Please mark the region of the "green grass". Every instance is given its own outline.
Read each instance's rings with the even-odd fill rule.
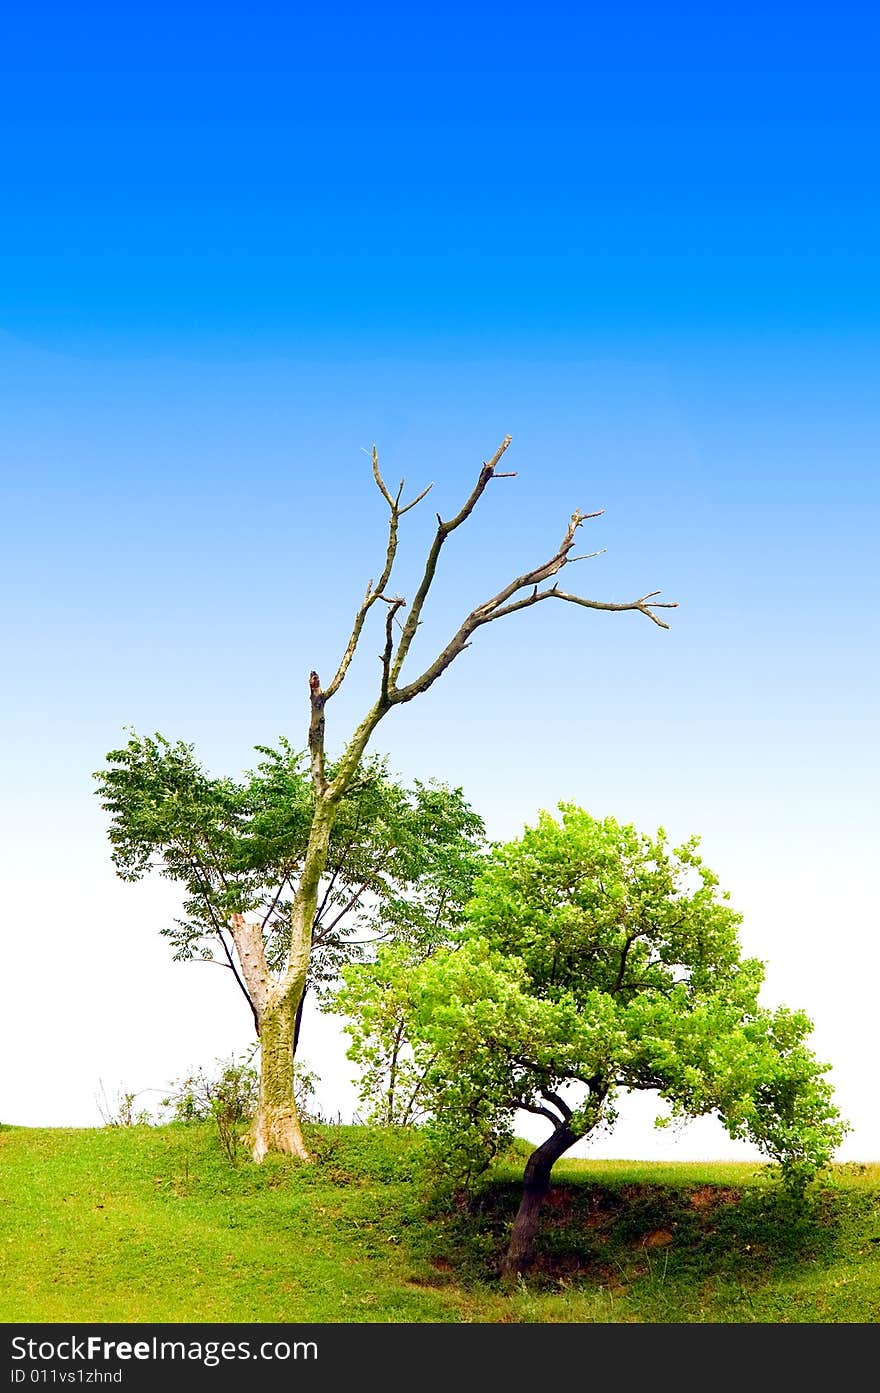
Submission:
[[[493,1172],[472,1202],[425,1202],[415,1178],[411,1136],[349,1126],[312,1129],[320,1164],[306,1168],[282,1157],[231,1167],[207,1125],[80,1130],[0,1128],[0,1321],[461,1322],[871,1322],[880,1321],[880,1166],[836,1166],[796,1207],[762,1168],[747,1164],[559,1163],[544,1216],[537,1263],[528,1281],[506,1291],[493,1275],[516,1204],[522,1159],[513,1155]]]

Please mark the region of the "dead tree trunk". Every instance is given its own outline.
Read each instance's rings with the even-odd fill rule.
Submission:
[[[517,576],[469,614],[437,657],[411,682],[401,684],[402,669],[418,629],[424,604],[433,582],[441,550],[451,534],[468,519],[492,478],[513,477],[496,470],[511,441],[509,435],[481,469],[472,491],[456,515],[446,522],[437,514],[437,527],[426,559],[423,574],[399,637],[395,632],[397,613],[407,604],[403,598],[386,594],[396,557],[400,519],[428,493],[431,484],[411,502],[402,507],[403,479],[393,497],[381,476],[375,447],[372,459],[374,480],[390,511],[385,563],[377,584],[369,582],[338,669],[325,689],[315,671],[309,677],[310,706],[309,747],[315,804],[307,851],[291,911],[291,939],[288,963],[279,982],[268,973],[260,931],[253,932],[235,915],[233,935],[242,965],[242,973],[260,1022],[261,1062],[260,1102],[252,1130],[252,1154],[259,1162],[268,1150],[286,1151],[309,1160],[293,1098],[293,1061],[296,1018],[305,988],[320,881],[327,864],[330,834],[341,800],[353,782],[362,756],[378,723],[393,706],[406,703],[427,690],[469,644],[475,632],[485,624],[548,599],[564,600],[594,610],[639,612],[664,629],[669,627],[654,611],[676,606],[656,601],[657,590],[625,604],[595,601],[561,591],[557,583],[540,588],[570,563],[589,558],[572,555],[576,533],[584,521],[601,514],[574,512],[557,551],[545,562]],[[341,686],[357,649],[368,613],[377,601],[387,606],[378,697],[349,740],[331,782],[325,772],[325,705]]]

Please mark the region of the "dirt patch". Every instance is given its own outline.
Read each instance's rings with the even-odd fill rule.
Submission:
[[[641,1241],[644,1248],[655,1248],[667,1246],[674,1241],[674,1235],[667,1229],[657,1229],[644,1236]]]
[[[573,1224],[591,1229],[605,1228],[612,1222],[615,1214],[619,1212],[621,1205],[619,1198],[612,1193],[600,1192],[586,1192],[579,1188],[560,1185],[551,1188],[545,1200],[544,1207],[545,1221],[552,1225]]]
[[[545,1201],[545,1207],[551,1211],[562,1208],[571,1209],[572,1205],[572,1192],[564,1187],[554,1186],[548,1192]]]
[[[596,1270],[594,1264],[582,1255],[574,1252],[560,1253],[539,1252],[530,1270],[535,1273],[549,1275],[557,1278],[582,1275]]]
[[[734,1188],[705,1185],[690,1191],[689,1202],[692,1209],[703,1210],[719,1207],[724,1204],[737,1203],[741,1197],[741,1192]]]

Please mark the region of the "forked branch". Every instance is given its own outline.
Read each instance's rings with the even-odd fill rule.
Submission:
[[[590,609],[619,612],[636,610],[664,629],[670,626],[655,613],[657,609],[677,607],[677,603],[656,601],[660,591],[653,591],[632,601],[620,603],[594,600],[560,590],[557,582],[545,589],[539,588],[567,565],[602,554],[596,551],[583,556],[571,556],[576,534],[582,523],[602,515],[603,509],[586,515],[576,510],[554,555],[538,566],[515,577],[495,595],[471,611],[438,657],[413,682],[401,687],[393,686],[401,666],[400,657],[409,628],[411,638],[415,631],[413,620],[414,605],[407,622],[392,672],[392,682],[388,696],[391,704],[403,703],[428,689],[466,647],[475,631],[486,624],[549,599],[564,600]],[[420,609],[433,578],[439,545],[436,536],[418,598]],[[465,506],[472,508],[480,493],[475,489]],[[486,465],[480,477],[483,489],[491,473],[484,480]],[[467,515],[463,509],[455,525]]]
[[[511,443],[511,437],[507,435],[489,461],[484,463],[471,493],[458,513],[445,523],[437,513],[438,526],[428,554],[422,579],[405,623],[391,672],[391,686],[396,683],[420,621],[422,609],[435,575],[439,554],[448,536],[460,526],[471,514],[489,482],[495,474],[497,465]],[[497,477],[512,477],[509,473]]]
[[[568,565],[600,555],[599,551],[574,556],[575,535],[583,524],[602,515],[603,510],[573,513],[558,548],[546,561],[512,578],[496,594],[473,609],[437,657],[411,683],[397,685],[421,619],[423,608],[435,577],[440,553],[448,537],[470,517],[492,478],[513,477],[497,468],[512,440],[506,435],[490,460],[483,462],[474,486],[458,512],[446,522],[437,514],[437,527],[427,555],[421,580],[394,650],[394,621],[405,600],[385,594],[397,555],[399,519],[424,498],[432,486],[423,489],[409,504],[402,504],[403,479],[393,496],[382,476],[375,447],[371,455],[374,480],[390,511],[385,563],[377,584],[369,583],[339,667],[325,690],[314,672],[310,679],[312,715],[309,736],[313,780],[317,795],[337,798],[347,786],[375,726],[392,705],[404,703],[427,690],[461,653],[479,627],[552,598],[590,609],[611,612],[638,611],[664,630],[669,627],[656,611],[678,607],[675,603],[657,600],[658,590],[626,602],[601,601],[563,591],[554,578]],[[332,786],[327,783],[324,766],[324,704],[340,688],[355,653],[368,612],[379,599],[388,605],[379,697],[352,736]]]
[[[342,684],[355,653],[367,614],[377,600],[384,597],[383,592],[390,579],[397,551],[399,519],[417,505],[427,494],[434,485],[430,484],[409,503],[402,507],[400,502],[404,483],[401,479],[396,496],[392,496],[383,479],[379,467],[377,450],[374,445],[372,452],[372,470],[377,487],[389,506],[390,513],[388,538],[384,567],[376,585],[370,579],[362,603],[356,614],[349,640],[335,675],[323,692],[324,703],[330,699]]]
[[[394,619],[398,610],[405,605],[405,600],[401,597],[396,597],[389,599],[382,597],[389,606],[387,615],[385,628],[386,638],[384,650],[380,657],[382,664],[382,673],[380,701],[383,708],[389,704],[389,686],[394,637],[393,632]]]

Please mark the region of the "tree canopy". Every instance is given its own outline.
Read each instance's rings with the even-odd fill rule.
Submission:
[[[495,849],[477,880],[458,939],[416,967],[381,952],[375,967],[347,968],[344,996],[356,1056],[379,1046],[385,1021],[378,1005],[395,995],[410,1041],[411,1067],[423,1084],[438,1153],[449,1168],[463,1175],[486,1165],[501,1143],[510,1137],[518,1109],[548,1121],[551,1134],[530,1158],[505,1270],[520,1271],[531,1261],[537,1217],[555,1160],[596,1127],[615,1121],[615,1099],[628,1090],[653,1090],[676,1117],[715,1113],[732,1137],[749,1140],[780,1166],[785,1182],[796,1191],[831,1157],[844,1131],[822,1066],[805,1044],[812,1023],[802,1011],[764,1008],[758,1001],[764,965],[741,954],[738,936],[740,917],[699,854],[697,837],[673,849],[663,830],[648,836],[611,818],[597,819],[579,807],[563,803],[558,819],[545,812],[519,839]]]
[[[121,878],[134,882],[154,870],[184,888],[184,915],[161,930],[170,941],[176,960],[212,960],[229,968],[253,1010],[254,1006],[239,969],[231,927],[232,917],[247,915],[258,923],[269,969],[280,974],[289,952],[290,908],[306,850],[314,803],[308,756],[282,739],[276,747],[257,746],[261,761],[240,779],[211,776],[200,763],[191,744],[132,734],[125,746],[109,753],[106,768],[96,774],[102,804],[109,815],[113,862]],[[363,959],[376,943],[391,939],[425,953],[457,925],[482,858],[483,823],[458,789],[434,780],[405,785],[389,776],[386,760],[376,756],[365,760],[341,804],[330,841],[328,861],[314,918],[308,985],[323,1002],[343,963]]]

